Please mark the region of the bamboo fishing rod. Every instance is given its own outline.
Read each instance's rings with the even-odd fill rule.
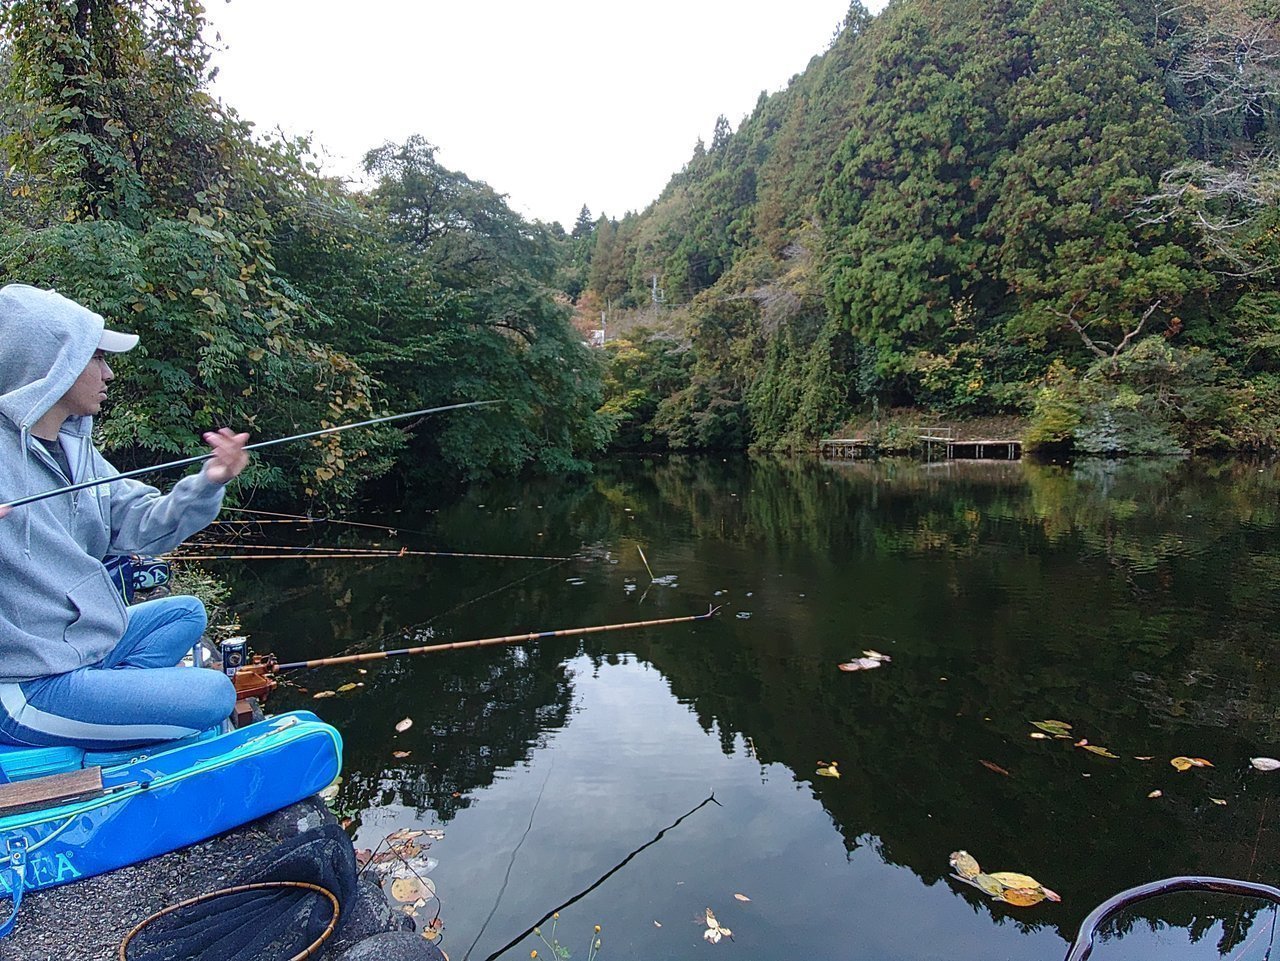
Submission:
[[[571,637],[612,631],[650,627],[705,620],[710,618],[721,608],[713,606],[704,614],[519,634],[406,648],[388,651],[378,651],[293,662],[279,663],[272,658],[258,659],[239,668],[233,676],[238,697],[257,697],[263,700],[277,684],[273,675],[282,672],[358,663],[395,657],[443,652],[562,637]]]
[[[164,557],[170,561],[192,561],[220,559],[298,558],[331,557],[367,557],[371,558],[428,557],[554,561],[574,560],[572,556],[554,556],[430,551],[415,550],[336,547],[308,547],[247,543],[196,543],[189,546],[190,553],[175,552]],[[231,554],[197,553],[201,551],[224,550],[251,551],[256,553]]]
[[[176,468],[204,462],[214,456],[213,451],[203,454],[125,472],[108,477],[87,480],[37,494],[25,496],[0,505],[0,507],[14,508],[63,494]],[[502,403],[502,400],[486,400],[449,405],[381,417],[350,424],[336,426],[276,439],[259,442],[245,446],[244,451],[257,450],[272,446],[415,417],[452,410]]]

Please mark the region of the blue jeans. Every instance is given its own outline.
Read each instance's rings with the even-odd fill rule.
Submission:
[[[28,746],[72,745],[88,749],[106,750],[185,737],[220,724],[232,711],[236,697],[230,679],[218,671],[174,666],[196,645],[207,623],[203,604],[195,597],[173,596],[130,606],[126,631],[112,652],[99,664],[62,674],[20,683],[0,684],[0,742]]]

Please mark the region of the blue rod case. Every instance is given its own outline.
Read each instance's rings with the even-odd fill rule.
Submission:
[[[103,793],[84,799],[0,817],[0,893],[13,899],[13,915],[0,926],[0,938],[12,930],[24,891],[49,888],[102,873],[197,843],[313,795],[333,782],[341,771],[342,743],[339,732],[306,710],[282,714],[226,733],[209,732],[181,741],[102,755],[71,748],[9,749],[0,754],[0,769],[10,781],[95,765],[102,768]]]

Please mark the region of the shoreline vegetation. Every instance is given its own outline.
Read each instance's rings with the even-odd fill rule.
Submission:
[[[0,279],[55,287],[142,338],[123,364],[112,405],[97,423],[100,444],[123,470],[196,451],[200,431],[232,423],[260,438],[460,401],[503,400],[503,404],[316,441],[257,459],[241,485],[259,502],[335,511],[376,491],[403,497],[505,475],[584,471],[603,450],[791,451],[905,408],[958,424],[985,417],[1025,419],[1025,449],[1076,455],[1275,451],[1280,437],[1280,0],[1193,0],[1172,11],[1150,0],[899,1],[873,17],[855,0],[829,44],[779,92],[765,93],[736,127],[724,116],[648,208],[617,217],[583,208],[571,227],[525,220],[489,185],[443,166],[425,135],[373,146],[364,158],[365,188],[325,175],[311,141],[262,132],[210,94],[210,56],[201,5],[168,0],[78,0],[59,6],[15,0],[0,13]]]

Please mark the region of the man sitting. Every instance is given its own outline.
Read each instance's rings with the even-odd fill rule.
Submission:
[[[202,435],[213,453],[200,471],[179,481],[167,496],[135,479],[105,483],[0,512],[0,743],[42,746],[69,744],[91,749],[107,749],[183,737],[219,724],[233,709],[235,697],[231,681],[219,672],[176,667],[204,631],[207,615],[195,597],[173,596],[126,607],[101,561],[108,554],[165,552],[211,522],[219,512],[225,485],[245,469],[247,434],[224,429]],[[113,376],[108,357],[135,347],[138,337],[105,329],[103,317],[53,291],[15,284],[0,288],[0,504],[67,485],[118,474],[92,445],[92,417],[100,410]]]

